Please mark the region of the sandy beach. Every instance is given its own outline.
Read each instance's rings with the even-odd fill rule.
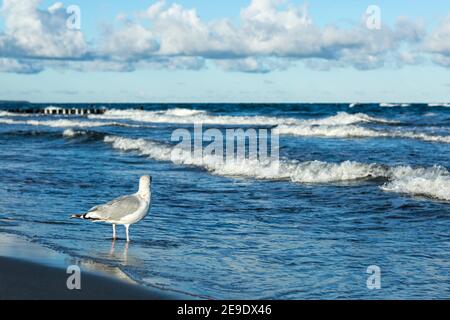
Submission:
[[[92,300],[130,299],[137,300],[144,299],[159,300],[176,299],[176,297],[162,291],[152,290],[111,278],[89,273],[82,273],[82,285],[80,290],[69,290],[66,285],[68,275],[64,269],[47,266],[11,258],[0,257],[0,299],[5,300],[15,299],[52,300],[56,299],[71,300],[85,299]]]
[[[140,300],[147,299],[152,300],[187,299],[179,295],[156,288],[151,288],[138,285],[118,273],[114,274],[109,270],[100,266],[94,267],[90,264],[77,263],[81,269],[80,278],[81,289],[67,289],[67,279],[72,275],[67,273],[65,265],[70,263],[66,256],[16,236],[8,234],[0,234],[1,245],[0,250],[0,300],[7,300],[52,300],[56,299],[69,300]]]

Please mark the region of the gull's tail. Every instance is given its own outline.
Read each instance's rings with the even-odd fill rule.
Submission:
[[[96,222],[94,221],[99,221],[102,219],[87,217],[86,215],[88,214],[75,214],[70,216],[71,219],[75,219],[90,220]]]

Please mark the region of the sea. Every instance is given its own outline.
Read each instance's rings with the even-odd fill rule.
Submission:
[[[450,292],[450,104],[341,103],[329,104],[19,104],[0,103],[0,232],[19,236],[72,257],[117,268],[139,284],[212,299],[449,299]],[[118,226],[119,239],[112,242],[112,228],[107,224],[70,219],[70,215],[83,213],[94,206],[137,191],[139,176],[149,174],[153,177],[151,210],[144,220],[130,227],[131,242],[126,244],[124,227]],[[219,154],[209,155],[181,150],[175,132],[193,133],[190,138],[204,149],[214,140],[206,134],[194,135],[200,124],[202,132],[222,132],[225,141],[227,130],[265,132],[277,138],[276,157],[262,158],[237,157],[232,160],[218,161]],[[104,108],[105,113],[85,115],[51,115],[18,113],[16,109],[43,109],[50,106],[81,109]],[[250,147],[250,139],[244,135],[244,147]]]

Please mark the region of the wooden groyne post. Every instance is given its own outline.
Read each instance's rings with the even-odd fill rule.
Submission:
[[[23,114],[33,114],[56,115],[72,115],[81,116],[93,114],[95,115],[104,114],[107,110],[107,108],[103,107],[74,108],[53,106],[49,106],[44,108],[26,108],[12,109],[8,110],[9,112]]]

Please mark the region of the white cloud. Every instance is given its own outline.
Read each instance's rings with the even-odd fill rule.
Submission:
[[[138,60],[142,57],[147,57],[156,53],[159,49],[159,45],[154,36],[152,31],[147,29],[140,25],[130,22],[126,22],[124,27],[118,30],[111,30],[105,34],[104,39],[97,50],[96,54],[113,60]]]
[[[423,32],[420,25],[404,18],[399,19],[396,27],[392,30],[386,26],[380,31],[367,30],[364,23],[350,29],[343,29],[336,26],[318,27],[314,25],[306,6],[280,6],[284,1],[274,0],[253,0],[248,7],[241,10],[239,26],[235,26],[228,19],[204,23],[193,9],[185,9],[177,4],[167,5],[162,1],[157,2],[138,16],[142,19],[150,21],[152,34],[160,47],[158,51],[150,54],[160,56],[195,56],[214,60],[226,70],[250,72],[267,72],[287,64],[279,61],[284,58],[288,61],[303,59],[323,59],[329,65],[352,65],[357,68],[366,69],[381,67],[390,54],[404,42],[416,42]],[[144,51],[141,57],[150,57]]]
[[[222,33],[229,33],[234,31],[228,23],[224,21],[207,24],[201,21],[195,9],[185,9],[181,5],[174,3],[168,7],[162,0],[149,7],[145,12],[138,15],[142,18],[151,22],[151,30],[159,42],[160,47],[158,55],[175,56],[183,55],[186,56],[202,56],[204,57],[213,56],[223,51],[228,53],[229,49],[229,42],[222,42],[223,37],[228,35]]]
[[[46,67],[82,70],[133,71],[137,68],[200,69],[205,66],[205,61],[209,60],[225,70],[260,73],[287,69],[301,60],[309,67],[322,70],[338,67],[353,67],[364,70],[381,67],[389,63],[396,66],[419,63],[423,60],[421,49],[427,40],[426,51],[433,53],[433,60],[441,65],[450,66],[450,19],[445,20],[427,39],[423,21],[414,21],[400,16],[393,28],[383,25],[381,30],[368,30],[364,22],[345,28],[334,25],[320,27],[314,24],[306,5],[296,6],[285,0],[252,0],[249,5],[241,10],[239,23],[233,23],[227,18],[207,22],[202,20],[194,9],[187,9],[176,3],[168,4],[163,1],[158,1],[145,10],[137,13],[131,18],[121,12],[118,18],[94,44],[88,45],[82,32],[67,29],[65,8],[59,1],[46,10],[38,9],[39,0],[4,0],[1,13],[5,18],[5,30],[0,35],[0,58],[4,59],[1,70],[15,72],[30,70],[36,72]]]
[[[0,50],[1,56],[10,58],[19,57],[25,58],[29,57],[33,58],[50,59],[70,58],[73,59],[83,56],[86,52],[86,44],[82,33],[74,30],[69,30],[66,26],[67,15],[63,6],[59,3],[54,4],[47,10],[38,10],[39,0],[4,0],[1,10],[1,14],[5,17],[5,30],[1,37],[2,38]]]
[[[42,65],[38,63],[23,62],[17,59],[3,58],[0,57],[0,72],[20,73],[25,74],[30,74],[37,73],[43,70],[44,69]]]
[[[432,58],[434,62],[445,67],[450,67],[450,16],[447,16],[439,25],[429,36],[426,41],[425,46],[426,50],[432,54]]]
[[[291,61],[284,59],[262,58],[258,58],[248,57],[250,58],[236,59],[228,59],[216,60],[216,64],[223,69],[227,71],[243,72],[250,73],[266,73],[277,70],[284,70],[292,65]]]

